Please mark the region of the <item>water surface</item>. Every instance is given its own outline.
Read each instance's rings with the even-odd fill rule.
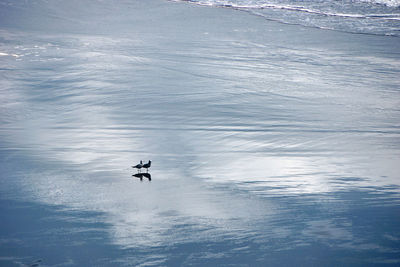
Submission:
[[[277,23],[237,10],[198,6],[187,3],[155,1],[94,2],[65,2],[59,1],[1,1],[0,60],[1,87],[0,116],[1,202],[0,265],[38,264],[43,266],[188,265],[314,265],[349,266],[398,265],[400,240],[399,169],[400,100],[399,96],[400,50],[398,37],[345,33]],[[140,161],[152,160],[152,181],[136,179],[132,167]]]

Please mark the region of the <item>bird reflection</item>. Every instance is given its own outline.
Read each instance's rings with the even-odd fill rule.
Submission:
[[[143,181],[143,177],[147,178],[150,182],[151,180],[151,174],[149,173],[139,173],[131,175],[138,178],[142,181]]]
[[[39,259],[34,261],[28,266],[31,267],[36,267],[40,266],[40,264],[42,261],[42,259]],[[26,266],[25,264],[24,266]]]
[[[151,181],[151,174],[149,173],[143,173],[143,176],[147,178],[148,178],[149,181]]]

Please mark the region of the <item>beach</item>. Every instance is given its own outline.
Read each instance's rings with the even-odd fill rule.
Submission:
[[[353,33],[278,22],[235,8],[196,5],[188,2],[154,0],[140,1],[39,1],[32,2],[20,1],[0,1],[0,169],[0,266],[368,266],[398,266],[400,239],[400,109],[400,38],[395,36]],[[131,168],[141,160],[151,162],[151,181],[133,176],[138,170]]]

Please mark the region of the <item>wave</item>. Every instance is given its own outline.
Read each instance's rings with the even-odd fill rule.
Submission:
[[[269,0],[267,4],[265,1],[254,1],[246,0],[240,1],[218,0],[174,0],[179,1],[190,2],[202,5],[211,6],[231,7],[236,8],[269,8],[288,9],[292,9],[300,11],[303,11],[304,7],[288,6],[281,5],[275,4],[270,2]],[[400,0],[357,0],[352,3],[362,3],[374,5],[382,5],[393,8],[400,8]],[[311,12],[314,13],[314,11]]]
[[[183,1],[205,6],[209,6],[238,9],[244,11],[248,11],[255,15],[263,16],[267,19],[284,23],[324,29],[328,29],[352,33],[361,33],[377,35],[393,36],[397,36],[400,29],[399,20],[400,22],[400,0],[363,0],[328,1],[308,0],[304,1],[294,0],[275,0],[271,1],[263,0],[174,0],[177,1]]]
[[[347,18],[358,18],[362,19],[371,18],[383,19],[392,20],[400,20],[400,14],[362,14],[342,13],[326,12],[307,8],[300,6],[278,5],[264,4],[256,7],[243,5],[243,6],[238,5],[236,6],[232,6],[234,5],[230,6],[234,8],[259,9],[280,9],[290,11],[294,11],[303,12],[307,13],[320,15],[325,16],[342,17]],[[227,5],[223,5],[227,7],[229,6]]]
[[[256,3],[252,2],[245,4],[235,3],[227,1],[212,1],[186,0],[182,0],[182,1],[194,3],[201,5],[212,6],[225,7],[241,9],[276,9],[301,12],[319,15],[325,16],[329,16],[349,18],[361,18],[359,19],[372,18],[390,20],[400,20],[400,13],[382,14],[366,14],[348,13],[332,12],[328,12],[320,10],[308,8],[303,6],[291,5],[270,4],[264,3]],[[365,0],[364,2],[387,2],[382,0],[374,1]],[[390,2],[400,2],[400,1],[387,1]],[[395,7],[400,6],[400,3]]]

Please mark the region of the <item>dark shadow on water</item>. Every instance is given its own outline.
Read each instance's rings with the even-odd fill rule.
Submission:
[[[321,196],[306,198],[302,196],[289,198],[285,196],[272,198],[284,208],[278,220],[273,220],[269,217],[259,218],[259,227],[238,229],[245,234],[228,231],[224,233],[211,231],[215,236],[209,237],[210,233],[204,233],[211,225],[204,224],[201,220],[195,223],[175,222],[165,233],[166,238],[172,234],[188,236],[172,245],[166,242],[155,242],[148,246],[122,247],[114,245],[109,233],[115,232],[113,227],[105,221],[107,214],[84,210],[71,210],[66,207],[39,203],[0,199],[0,214],[4,215],[0,221],[0,266],[137,266],[141,264],[153,264],[155,256],[164,261],[162,266],[180,266],[185,264],[195,266],[297,266],[348,266],[349,261],[351,266],[398,266],[398,248],[400,244],[400,220],[398,188],[393,192],[386,192],[382,198],[377,198],[377,194],[386,190],[382,187],[368,189],[337,192],[332,192],[328,199],[340,199],[340,202],[330,201],[321,204]],[[271,230],[287,229],[289,224],[291,234],[286,236],[274,235]],[[136,243],[137,236],[126,235],[121,238],[131,238],[132,245]],[[171,216],[163,214],[157,219],[168,220]],[[152,225],[152,230],[159,231],[158,225]],[[321,208],[330,211],[321,213]],[[195,224],[202,226],[197,231]],[[137,175],[147,178],[147,174]],[[340,206],[346,203],[345,210]]]
[[[112,259],[119,258],[124,254],[118,246],[114,245],[108,234],[111,225],[104,222],[105,213],[82,210],[71,210],[64,206],[52,205],[48,205],[34,202],[0,199],[0,214],[4,215],[0,221],[0,266],[28,266],[32,267],[45,266],[90,266],[94,264],[99,264],[103,266],[112,266],[106,263]],[[102,259],[94,257],[96,255],[105,255],[106,261],[102,263]],[[82,253],[82,251],[90,251],[90,253]]]
[[[151,175],[150,173],[138,173],[133,175],[131,175],[138,178],[142,181],[143,181],[143,177],[144,177],[148,179],[150,181],[152,180]]]

